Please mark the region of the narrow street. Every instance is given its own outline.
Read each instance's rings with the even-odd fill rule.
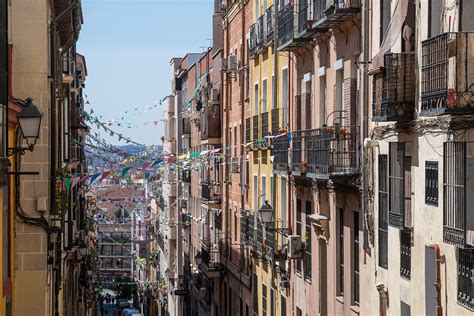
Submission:
[[[0,281],[0,316],[309,316],[474,315],[474,43],[474,0],[12,0],[0,0]]]

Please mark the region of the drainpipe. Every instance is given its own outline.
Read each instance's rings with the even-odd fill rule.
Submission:
[[[368,193],[367,182],[367,174],[370,170],[366,166],[366,156],[370,151],[362,146],[362,158],[359,162],[362,166],[362,175],[361,179],[362,185],[362,202],[364,214],[363,227],[363,232],[364,238],[363,243],[363,247],[366,252],[370,252],[367,227],[368,209],[368,201],[367,197]],[[368,109],[369,95],[368,74],[366,70],[366,63],[362,62],[363,66],[362,77],[363,81],[362,104],[362,134],[359,138],[363,140],[368,136]],[[369,49],[369,0],[365,0],[363,6],[363,58],[366,62],[370,56]]]
[[[441,296],[441,261],[440,249],[438,244],[433,244],[429,246],[429,247],[434,249],[436,257],[435,261],[436,265],[436,282],[434,285],[436,289],[436,316],[442,316],[443,314]]]
[[[240,177],[241,190],[241,213],[245,208],[245,186],[244,179],[245,175],[244,171],[246,155],[246,147],[242,146],[245,142],[245,128],[244,130],[245,122],[245,89],[246,85],[245,80],[247,80],[246,75],[247,74],[246,70],[249,66],[247,59],[247,64],[245,64],[246,58],[246,50],[245,9],[245,0],[242,0],[242,20],[241,26],[242,28],[242,38],[241,57],[242,65],[245,65],[242,70],[241,76],[240,95],[241,123],[240,126],[240,144],[239,148],[240,154],[240,170],[242,174]],[[244,267],[244,256],[241,254],[244,250],[241,241],[240,246],[240,257],[241,257],[239,276],[241,275]],[[239,288],[241,288],[241,283],[239,279]]]

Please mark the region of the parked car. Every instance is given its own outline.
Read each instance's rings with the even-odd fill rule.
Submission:
[[[140,312],[135,309],[127,308],[123,310],[121,316],[129,316],[140,315]]]

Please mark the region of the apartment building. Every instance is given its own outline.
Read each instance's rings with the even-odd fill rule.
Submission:
[[[223,236],[224,251],[221,251],[221,256],[227,271],[221,281],[219,315],[229,315],[234,313],[249,314],[252,307],[252,289],[251,259],[249,251],[243,245],[242,235],[246,230],[244,218],[250,205],[250,189],[248,185],[249,167],[247,153],[245,145],[245,124],[250,115],[250,67],[248,37],[248,31],[253,22],[252,1],[224,1],[220,8],[222,12],[223,38],[223,62],[222,101],[222,133],[224,165],[223,171],[221,217],[221,224]]]
[[[353,315],[472,314],[472,219],[469,213],[472,163],[471,58],[472,10],[467,9],[466,1],[391,1],[327,0],[264,1],[218,1],[213,22],[223,30],[223,46],[214,46],[183,72],[182,91],[189,112],[190,128],[176,134],[178,138],[189,139],[177,154],[191,153],[192,167],[182,169],[183,204],[184,284],[190,295],[185,312],[191,315]],[[211,125],[216,116],[221,124]]]
[[[247,234],[243,237],[243,243],[253,256],[253,313],[261,315],[285,314],[288,307],[286,300],[289,294],[285,287],[289,279],[289,272],[285,263],[284,246],[289,231],[288,212],[288,173],[274,168],[279,159],[288,160],[288,139],[286,134],[288,130],[288,56],[277,51],[278,26],[277,15],[282,5],[277,1],[255,1],[252,8],[253,22],[248,31],[249,38],[250,76],[250,102],[249,107],[250,117],[246,118],[246,137],[245,142],[250,169],[247,182],[250,190],[249,212],[244,216]],[[274,214],[271,222],[263,223],[259,211],[265,205],[272,208]]]
[[[364,298],[361,303],[361,313],[366,314],[396,315],[441,314],[469,315],[474,308],[472,284],[473,258],[472,240],[473,218],[469,211],[473,200],[468,196],[472,189],[472,152],[473,132],[471,99],[473,43],[474,28],[471,3],[466,1],[400,1],[393,3],[386,1],[370,1],[372,9],[370,52],[372,63],[370,67],[371,125],[365,156],[369,190],[373,192],[367,210],[369,244],[365,261],[361,263],[361,288]]]

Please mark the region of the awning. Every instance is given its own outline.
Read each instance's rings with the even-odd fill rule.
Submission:
[[[376,73],[381,71],[384,66],[384,55],[391,50],[399,36],[401,36],[402,28],[406,18],[408,10],[408,0],[398,0],[393,14],[390,21],[388,28],[381,46],[377,54],[373,57],[369,72],[369,75],[372,75]]]

